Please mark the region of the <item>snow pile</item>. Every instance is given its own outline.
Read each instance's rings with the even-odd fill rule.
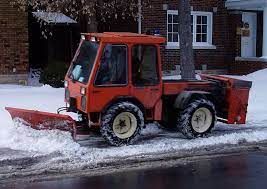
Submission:
[[[0,148],[10,148],[16,150],[22,150],[34,152],[38,154],[46,154],[54,152],[59,152],[65,154],[73,152],[74,153],[80,153],[77,151],[81,150],[79,144],[74,142],[70,134],[65,132],[55,131],[37,131],[25,126],[20,123],[14,124],[8,112],[4,109],[6,106],[11,107],[23,108],[43,111],[56,112],[57,108],[65,105],[62,98],[64,95],[64,89],[55,89],[49,86],[37,87],[25,87],[14,85],[0,85]]]
[[[253,86],[250,93],[249,103],[248,110],[248,121],[251,123],[265,123],[267,126],[267,69],[264,69],[243,77],[243,79],[253,81]]]
[[[115,147],[103,148],[91,147],[86,150],[84,150],[82,155],[77,156],[73,153],[68,155],[73,161],[79,163],[77,164],[90,163],[96,166],[96,164],[110,161],[114,161],[114,159],[122,158],[126,158],[136,156],[141,157],[145,155],[160,154],[166,154],[170,152],[176,152],[180,150],[187,150],[199,148],[209,146],[220,144],[237,144],[247,142],[256,142],[261,141],[267,139],[267,132],[248,130],[247,131],[235,133],[213,136],[206,138],[201,138],[193,140],[189,140],[184,138],[179,134],[175,133],[167,136],[160,140],[145,140],[135,145],[126,146],[120,147]],[[152,128],[155,132],[155,124]],[[148,135],[150,129],[146,129]]]
[[[9,115],[4,108],[6,106],[52,112],[56,112],[57,108],[64,105],[63,96],[64,98],[64,89],[55,89],[49,86],[37,87],[25,87],[13,85],[0,85],[0,148],[9,148],[17,150],[23,150],[33,152],[37,154],[41,154],[60,153],[67,157],[75,159],[77,158],[84,161],[98,162],[116,157],[125,157],[153,153],[162,153],[176,150],[197,148],[209,145],[224,144],[237,144],[243,141],[254,142],[267,140],[267,112],[266,108],[267,104],[267,84],[267,69],[245,76],[241,76],[242,79],[253,81],[253,86],[250,94],[248,114],[248,124],[244,126],[228,126],[221,124],[218,125],[211,137],[192,140],[185,139],[182,135],[175,132],[167,132],[160,129],[155,125],[148,125],[146,129],[142,132],[143,137],[136,145],[120,147],[121,148],[105,146],[105,142],[99,137],[98,141],[83,146],[73,141],[69,133],[58,131],[37,131],[19,124],[14,125]]]
[[[80,153],[81,148],[79,144],[74,142],[70,133],[58,131],[59,130],[54,130],[40,131],[34,130],[29,127],[26,126],[19,122],[16,122],[12,128],[10,130],[13,134],[9,136],[8,140],[5,141],[5,147],[17,150],[20,150],[33,152],[37,152],[40,154],[47,154],[55,152],[60,152],[64,154],[75,153],[75,154]]]

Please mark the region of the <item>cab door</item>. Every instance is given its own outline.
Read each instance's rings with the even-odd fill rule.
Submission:
[[[146,109],[153,109],[158,102],[161,98],[162,92],[162,83],[160,71],[161,71],[160,64],[159,48],[155,45],[136,44],[131,47],[131,95],[139,100],[143,104]]]
[[[98,62],[100,62],[96,68],[96,73],[93,77],[92,84],[90,90],[90,112],[101,112],[106,105],[119,96],[129,96],[128,75],[128,49],[127,45],[121,44],[104,44],[103,53],[102,51],[101,57]]]

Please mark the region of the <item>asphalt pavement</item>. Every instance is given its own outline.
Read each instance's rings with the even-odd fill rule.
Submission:
[[[9,183],[0,186],[0,188],[11,189],[15,188],[24,189],[74,189],[116,189],[140,189],[144,188],[149,189],[166,189],[173,188],[186,189],[191,188],[206,189],[210,188],[215,189],[226,188],[241,189],[264,189],[267,185],[267,151],[262,151],[260,152],[248,152],[240,154],[235,154],[224,156],[209,157],[205,159],[201,159],[186,163],[178,163],[171,167],[165,167],[145,169],[139,169],[126,172],[119,172],[100,176],[88,177],[84,176],[72,178],[37,182]]]

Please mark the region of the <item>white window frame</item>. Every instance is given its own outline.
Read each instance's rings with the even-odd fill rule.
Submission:
[[[191,14],[193,17],[193,48],[196,49],[216,49],[216,46],[213,45],[213,13],[211,12],[196,11],[192,11]],[[197,19],[197,16],[207,16],[207,42],[196,42]],[[167,44],[166,48],[169,49],[179,49],[179,36],[178,38],[178,42],[168,42],[168,26],[169,24],[168,19],[168,15],[170,14],[174,15],[178,15],[178,10],[167,10],[167,36]]]

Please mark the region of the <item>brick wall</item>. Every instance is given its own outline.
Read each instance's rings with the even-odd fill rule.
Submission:
[[[28,39],[28,17],[26,12],[20,12],[9,4],[9,0],[1,0],[0,3],[0,75],[5,76],[9,75],[11,77],[18,74],[19,75],[26,74],[28,70],[28,48],[29,44]]]
[[[196,63],[196,69],[201,69],[201,65],[206,64],[208,69],[224,69],[229,70],[231,64],[234,63],[237,49],[237,44],[239,45],[238,37],[236,34],[236,27],[242,17],[238,14],[233,14],[225,8],[225,0],[191,0],[191,5],[194,11],[202,11],[213,12],[213,43],[216,47],[216,49],[194,50],[194,54]],[[163,9],[163,4],[167,4],[169,10],[177,10],[177,0],[151,0],[152,7],[147,9],[143,10],[144,20],[143,18],[142,28],[143,32],[144,32],[150,29],[159,29],[161,34],[166,37],[167,27],[167,11]],[[166,44],[161,47],[161,51],[162,50],[163,68],[165,70],[175,69],[175,65],[179,63],[179,50],[171,50],[165,48]]]
[[[267,61],[261,60],[263,61],[255,60],[236,60],[236,62],[231,65],[229,72],[230,74],[239,75],[246,75],[253,72],[266,68],[267,68]]]

